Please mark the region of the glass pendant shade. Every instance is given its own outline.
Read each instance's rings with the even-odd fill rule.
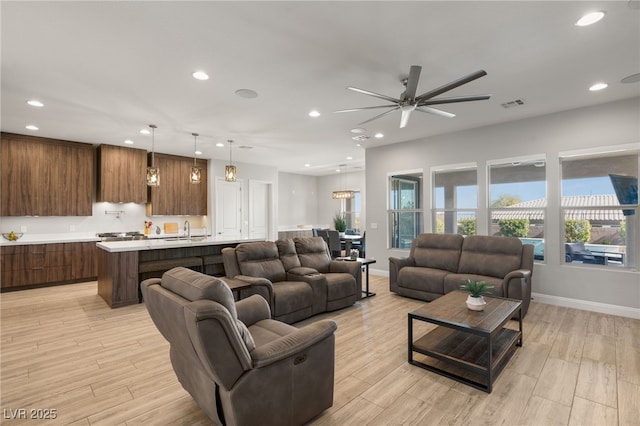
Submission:
[[[199,184],[201,181],[201,169],[195,166],[191,166],[190,177],[190,182],[193,184]]]
[[[230,182],[236,182],[237,176],[237,170],[235,165],[226,165],[225,168],[225,181]]]
[[[195,155],[197,154],[195,154],[197,150],[197,136],[200,136],[196,133],[191,133],[194,137],[194,163],[192,167],[190,169],[190,180],[191,184],[199,184],[201,181],[201,172],[200,168],[197,167],[197,161]]]
[[[155,167],[155,162],[154,164],[155,156],[155,151],[154,140],[156,125],[150,124],[149,126],[152,130],[152,157],[151,166],[147,167],[146,174],[146,181],[148,186],[159,186],[159,168]]]
[[[237,176],[237,170],[235,165],[233,165],[232,158],[232,148],[233,140],[228,140],[229,145],[230,149],[230,159],[229,164],[225,166],[225,181],[228,182],[236,182]]]
[[[159,168],[151,166],[147,167],[146,177],[147,185],[150,186],[159,186]]]

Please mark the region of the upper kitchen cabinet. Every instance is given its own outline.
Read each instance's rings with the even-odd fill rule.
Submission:
[[[97,202],[125,203],[130,202],[141,204],[147,203],[146,169],[147,165],[147,150],[105,145],[100,145],[97,149],[97,162],[98,166],[97,181]]]
[[[1,200],[0,216],[91,216],[94,168],[94,150],[92,145],[16,134],[1,133]]]
[[[197,165],[201,170],[201,181],[198,185],[190,183],[190,169],[193,165],[193,158],[155,153],[155,165],[159,170],[159,186],[149,187],[149,202],[147,206],[147,215],[207,215],[207,160],[197,160]],[[148,154],[148,161],[151,165],[151,154]]]

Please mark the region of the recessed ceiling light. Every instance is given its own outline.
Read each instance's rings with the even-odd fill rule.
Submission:
[[[29,124],[31,125],[26,125],[25,127],[26,129],[36,131],[40,129],[37,126],[33,125]]]
[[[43,103],[37,100],[28,100],[27,103],[28,104],[35,107],[43,107],[44,105]]]
[[[134,144],[135,143],[131,140],[128,139],[124,141],[125,144],[130,145]]]
[[[195,153],[195,155],[200,155],[203,153],[201,151],[197,150],[193,153]]]
[[[584,15],[574,24],[577,26],[588,26],[593,24],[599,21],[605,16],[605,12],[603,11],[594,11],[596,12],[591,12]]]
[[[259,95],[255,91],[248,89],[239,89],[235,91],[236,95],[243,98],[255,98]]]
[[[194,78],[202,81],[210,79],[209,78],[209,76],[203,71],[197,71],[192,74],[192,75]]]
[[[339,172],[342,170],[339,168],[335,170],[335,172]]]
[[[384,136],[384,134],[379,132],[378,134],[377,132],[374,136],[374,137],[380,139],[378,138],[383,138]]]
[[[608,87],[608,84],[604,83],[595,83],[588,89],[591,91],[599,91],[604,89]]]
[[[146,129],[144,129],[140,130],[140,133],[143,134],[147,135],[150,134],[150,131]]]
[[[347,160],[351,160],[354,158],[350,156],[347,156],[346,158]]]
[[[358,134],[366,132],[365,131],[365,129],[361,128],[354,128],[350,130],[352,133]]]
[[[359,143],[356,144],[357,147],[361,147],[361,144]]]
[[[303,165],[306,167],[311,167],[311,164],[307,163]]]
[[[309,116],[313,117],[315,118],[320,116],[320,112],[316,110],[313,110],[309,112]]]
[[[216,142],[216,147],[225,147],[225,144],[220,142],[218,142],[217,144]]]

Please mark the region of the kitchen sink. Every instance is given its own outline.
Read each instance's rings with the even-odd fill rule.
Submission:
[[[103,242],[120,241],[147,240],[147,236],[141,233],[137,232],[109,232],[105,233],[99,233],[95,235],[103,241]]]

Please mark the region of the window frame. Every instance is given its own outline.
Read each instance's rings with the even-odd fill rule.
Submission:
[[[402,247],[400,243],[399,219],[395,221],[395,216],[408,213],[414,215],[414,234],[411,240],[412,242],[420,233],[424,232],[424,174],[423,169],[413,169],[387,173],[387,248],[393,250],[410,250],[411,244],[406,247]],[[393,208],[392,201],[392,179],[412,175],[416,175],[416,181],[404,179],[411,182],[417,183],[417,189],[414,191],[419,205],[417,208],[407,209]],[[393,247],[396,240],[398,243],[398,247]]]
[[[454,164],[432,167],[430,171],[431,179],[431,211],[432,215],[431,219],[432,233],[438,233],[437,226],[438,214],[442,212],[445,217],[444,230],[443,234],[447,234],[446,225],[446,214],[451,212],[456,220],[455,226],[456,228],[454,233],[458,234],[459,213],[472,213],[476,221],[476,234],[478,229],[477,225],[480,200],[478,170],[478,166],[477,162],[466,163]],[[447,208],[445,198],[445,206],[441,208],[437,206],[436,175],[439,173],[443,174],[470,171],[475,171],[476,203],[475,208],[465,208],[457,207]],[[458,199],[456,193],[455,199]]]

